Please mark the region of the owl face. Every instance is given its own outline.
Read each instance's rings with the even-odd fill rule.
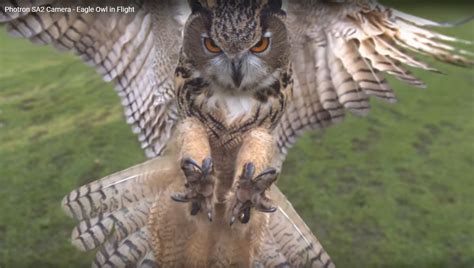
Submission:
[[[277,6],[257,1],[216,1],[220,3],[213,7],[195,6],[185,28],[183,44],[183,52],[201,77],[205,79],[213,87],[231,92],[246,91],[252,91],[269,86],[279,78],[281,69],[286,67],[289,61],[289,40],[285,22],[285,15],[281,8],[281,4]]]

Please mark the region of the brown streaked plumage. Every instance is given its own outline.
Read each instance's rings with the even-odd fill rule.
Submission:
[[[237,219],[246,224],[250,219],[250,211],[252,207],[264,212],[270,212],[275,209],[265,194],[265,189],[270,187],[277,177],[277,171],[271,166],[276,148],[272,132],[278,123],[285,110],[287,102],[292,93],[291,65],[289,59],[289,38],[285,23],[285,15],[280,6],[272,5],[258,1],[218,1],[211,9],[196,2],[185,26],[183,46],[177,68],[176,92],[178,107],[185,125],[192,124],[197,129],[208,133],[200,138],[192,137],[193,143],[184,142],[181,155],[183,170],[187,178],[188,192],[175,195],[175,201],[192,202],[191,215],[204,211],[212,221],[214,210],[212,203],[223,204],[227,211],[228,217],[232,225]],[[252,52],[252,48],[256,46],[260,47],[265,37],[272,42],[257,52]],[[182,132],[185,141],[188,135],[197,136],[189,132]],[[196,149],[196,144],[202,144],[202,148]],[[213,183],[215,176],[218,183]],[[215,189],[209,192],[210,187]]]
[[[280,7],[281,1],[268,0],[214,1],[149,1],[134,1],[135,12],[127,14],[93,14],[7,13],[0,9],[0,21],[7,24],[7,30],[14,35],[25,37],[36,43],[53,45],[62,50],[71,50],[97,69],[106,80],[114,82],[124,105],[127,122],[131,123],[148,155],[159,157],[79,188],[64,198],[63,207],[70,216],[81,221],[72,234],[73,244],[83,251],[99,248],[94,262],[95,266],[242,266],[330,267],[334,265],[321,245],[273,183],[288,149],[304,131],[329,125],[342,120],[346,110],[357,115],[366,115],[369,111],[369,96],[395,103],[395,95],[385,79],[386,73],[414,86],[423,87],[423,83],[405,69],[404,65],[431,71],[436,69],[410,55],[407,50],[428,54],[442,61],[463,66],[473,66],[466,52],[446,43],[462,41],[427,30],[427,26],[446,26],[387,8],[374,1],[291,1],[284,12]],[[54,6],[68,6],[64,1],[42,0]],[[93,0],[81,0],[74,5],[94,5]],[[129,4],[104,1],[103,5]],[[31,7],[30,1],[26,0],[19,5]]]
[[[80,224],[73,230],[72,243],[82,250],[89,250],[99,246],[94,265],[100,267],[112,264],[121,267],[132,264],[152,264],[161,267],[228,267],[232,265],[243,267],[262,265],[270,267],[285,263],[290,266],[298,266],[311,263],[317,268],[331,261],[325,252],[321,245],[294,210],[290,203],[276,187],[272,188],[270,195],[278,207],[277,211],[271,214],[255,213],[249,224],[241,224],[229,225],[224,202],[215,205],[213,222],[209,222],[205,214],[201,213],[193,216],[180,204],[171,200],[170,196],[177,191],[183,191],[184,178],[179,165],[179,157],[181,149],[182,135],[188,126],[184,126],[168,148],[166,155],[109,176],[81,187],[64,198],[63,206],[66,214],[81,220]]]

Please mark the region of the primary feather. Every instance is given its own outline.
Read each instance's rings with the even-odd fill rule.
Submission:
[[[440,72],[435,68],[411,55],[408,51],[427,55],[444,62],[470,68],[474,63],[470,57],[473,53],[458,49],[449,43],[471,43],[469,42],[437,33],[426,27],[446,27],[452,25],[433,22],[389,8],[371,0],[361,1],[300,1],[290,1],[288,8],[288,22],[294,45],[293,62],[295,70],[295,78],[299,83],[295,83],[293,100],[275,132],[278,140],[280,156],[283,161],[288,150],[300,135],[307,130],[324,127],[333,122],[338,122],[343,118],[345,109],[356,115],[366,115],[370,109],[368,97],[372,96],[392,103],[396,101],[395,94],[384,77],[385,73],[416,87],[425,87],[424,83],[408,71],[404,65],[429,71]],[[314,99],[319,99],[323,106],[308,113],[302,108],[318,104]],[[316,77],[317,83],[307,83],[309,77]]]

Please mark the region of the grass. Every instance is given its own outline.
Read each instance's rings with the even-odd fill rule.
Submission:
[[[474,141],[473,96],[474,74],[472,70],[436,64],[449,75],[445,76],[414,71],[417,75],[426,79],[429,90],[414,89],[392,80],[399,102],[395,106],[373,101],[372,113],[365,119],[348,117],[345,122],[321,132],[309,133],[302,138],[288,156],[279,184],[339,267],[474,267]],[[35,46],[24,40],[11,39],[0,29],[0,267],[88,267],[92,254],[80,252],[70,245],[69,239],[74,223],[62,213],[59,204],[62,197],[74,188],[145,160],[134,135],[123,119],[119,100],[110,84],[104,84],[94,71],[69,54],[59,54],[53,48]],[[473,5],[467,3],[462,5],[407,6],[404,10],[440,21],[447,21],[470,15]],[[473,23],[456,28],[442,31],[470,40],[474,39]]]

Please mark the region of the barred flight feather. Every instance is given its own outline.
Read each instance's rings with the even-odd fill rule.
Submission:
[[[120,241],[130,234],[133,233],[142,227],[146,225],[153,198],[143,198],[130,207],[124,207],[111,212],[99,214],[97,217],[91,218],[87,218],[82,221],[74,228],[71,236],[73,245],[74,245],[79,249],[84,251],[91,250],[99,246],[108,240]]]
[[[180,165],[170,157],[159,157],[83,186],[72,192],[63,199],[63,208],[67,214],[76,219],[80,220],[79,224],[72,230],[72,244],[81,250],[86,251],[99,248],[93,265],[97,267],[120,267],[140,263],[156,268],[156,262],[152,253],[151,236],[147,227],[151,208],[157,196],[176,178],[169,174]]]
[[[320,243],[294,209],[290,202],[286,198],[276,186],[272,188],[272,198],[279,204],[279,209],[274,213],[270,215],[270,221],[268,229],[271,236],[264,241],[269,244],[276,244],[272,247],[268,244],[268,255],[273,255],[275,258],[266,258],[265,267],[274,267],[275,261],[278,260],[278,264],[284,263],[288,263],[290,267],[335,267],[329,256],[325,251]]]
[[[368,96],[372,96],[392,103],[396,101],[395,95],[384,77],[384,73],[390,75],[413,86],[423,88],[427,86],[407,70],[403,65],[434,72],[440,72],[435,68],[414,57],[410,52],[431,56],[441,61],[469,68],[474,65],[471,52],[457,48],[448,42],[471,44],[471,42],[437,33],[426,27],[449,27],[455,24],[438,23],[391,9],[371,0],[340,0],[336,1],[300,0],[291,2],[288,7],[288,24],[294,46],[292,60],[295,72],[294,97],[275,132],[280,154],[281,161],[283,161],[288,150],[300,135],[307,130],[324,127],[343,118],[344,112],[341,106],[357,115],[366,115],[370,109]],[[303,112],[308,106],[322,104],[322,109]],[[309,120],[325,113],[330,117],[321,117],[317,120]]]
[[[14,36],[27,38],[38,44],[50,44],[62,51],[71,51],[76,54],[89,65],[94,66],[105,81],[113,81],[118,94],[121,98],[127,120],[135,133],[139,134],[142,146],[149,157],[159,155],[165,147],[178,116],[177,115],[174,100],[174,87],[173,83],[174,71],[172,66],[177,60],[178,51],[181,41],[180,35],[183,25],[173,18],[173,14],[179,15],[182,10],[180,1],[160,1],[160,12],[153,12],[155,3],[141,1],[102,1],[100,5],[114,4],[114,6],[122,4],[135,5],[137,11],[129,14],[87,13],[52,13],[48,12],[32,13],[7,13],[3,7],[14,6],[30,7],[48,4],[52,7],[65,7],[72,6],[72,2],[44,0],[42,1],[5,1],[1,3],[0,23],[6,24],[7,31]],[[99,3],[91,0],[75,1],[74,6],[92,6]],[[153,27],[156,19],[160,21],[160,27]]]
[[[157,267],[156,261],[153,255],[153,251],[149,239],[151,235],[147,227],[145,226],[125,238],[118,240],[113,240],[110,243],[106,244],[99,249],[93,262],[93,267],[144,267],[140,264],[147,264],[151,267]]]
[[[158,160],[154,159],[148,161],[144,163],[106,177],[81,187],[72,192],[63,199],[62,204],[65,211],[69,216],[81,220],[97,217],[102,214],[112,212],[122,208],[128,208],[134,206],[138,202],[144,199],[155,196],[159,191],[158,186],[167,182],[166,180],[159,181],[155,181],[155,177],[164,175],[171,167],[162,166],[163,162],[172,165],[176,165],[167,158]],[[150,183],[153,187],[142,187]]]

